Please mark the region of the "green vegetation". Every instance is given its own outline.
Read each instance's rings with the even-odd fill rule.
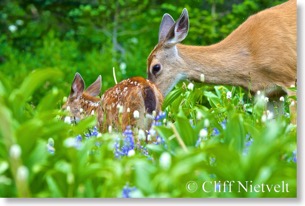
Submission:
[[[81,73],[86,82],[93,82],[100,73],[103,77],[103,92],[114,84],[111,67],[115,67],[118,80],[137,75],[146,76],[146,58],[157,41],[158,29],[162,14],[167,12],[177,18],[183,7],[188,8],[190,15],[190,33],[185,42],[189,44],[210,44],[221,40],[251,14],[283,1],[246,0],[233,3],[226,1],[196,1],[189,3],[181,1],[140,1],[136,0],[128,2],[86,1],[31,0],[27,1],[3,0],[0,5],[0,197],[220,197],[297,197],[297,159],[296,155],[297,141],[297,127],[290,123],[288,107],[296,97],[281,98],[284,105],[284,113],[277,108],[273,114],[267,111],[267,100],[262,93],[251,97],[240,87],[209,86],[187,82],[180,83],[166,98],[163,105],[164,113],[156,115],[153,129],[149,131],[152,143],[146,145],[140,132],[132,128],[118,133],[114,132],[101,134],[93,127],[96,123],[95,117],[90,117],[81,121],[76,125],[67,124],[61,118],[66,113],[60,110],[64,97],[69,94],[70,86],[76,71]],[[240,184],[248,186],[246,191]],[[229,181],[235,181],[230,188]]]

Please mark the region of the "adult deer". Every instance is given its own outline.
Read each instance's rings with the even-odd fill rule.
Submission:
[[[187,10],[183,9],[182,13],[176,23],[168,13],[164,15],[160,25],[159,35],[159,39],[158,43],[149,55],[147,65],[148,79],[155,83],[164,96],[168,94],[177,82],[184,79],[188,79],[196,81],[203,81],[208,84],[216,84],[240,86],[248,89],[253,93],[260,90],[265,92],[267,96],[280,95],[284,93],[291,95],[295,95],[288,88],[296,84],[297,61],[296,32],[296,0],[291,0],[279,5],[262,11],[250,17],[226,38],[218,43],[208,46],[194,46],[178,44],[186,38],[189,28],[189,19]]]

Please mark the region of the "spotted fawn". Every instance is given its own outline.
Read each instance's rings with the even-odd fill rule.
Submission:
[[[139,128],[139,129],[148,130],[151,126],[154,114],[158,114],[161,110],[161,106],[163,101],[163,96],[156,86],[148,80],[141,77],[133,77],[122,81],[106,91],[101,98],[96,96],[100,93],[101,83],[101,76],[98,77],[96,81],[85,90],[85,84],[83,79],[79,73],[76,73],[71,87],[71,91],[66,103],[64,104],[63,109],[66,109],[70,112],[72,121],[76,122],[89,115],[97,113],[98,127],[101,132],[106,132],[110,127],[115,130],[125,130],[128,125]]]
[[[101,105],[98,111],[98,118],[99,126],[101,131],[105,131],[110,126],[114,128],[119,129],[125,130],[128,125],[134,126],[140,129],[147,130],[151,127],[153,113],[159,113],[161,110],[161,106],[163,101],[163,97],[161,93],[153,83],[148,80],[141,77],[132,77],[121,82],[117,84],[113,87],[109,89],[102,95],[101,100]]]

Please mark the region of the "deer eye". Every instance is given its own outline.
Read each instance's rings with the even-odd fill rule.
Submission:
[[[152,72],[155,76],[161,69],[161,65],[159,64],[155,64],[152,68]]]

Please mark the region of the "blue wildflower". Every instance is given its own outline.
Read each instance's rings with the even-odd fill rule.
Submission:
[[[253,143],[253,139],[251,138],[249,134],[246,135],[246,140],[243,151],[243,155],[247,155],[249,150],[249,148],[252,144]]]
[[[81,135],[77,135],[75,138],[75,148],[79,149],[81,147],[82,143],[82,136]]]
[[[122,156],[122,153],[120,149],[120,139],[121,138],[117,137],[114,144],[114,153],[116,158],[118,158]]]
[[[124,186],[122,190],[122,197],[125,198],[131,198],[131,196],[132,198],[131,193],[137,190],[137,188],[135,187],[130,187],[128,184]]]
[[[162,126],[163,124],[164,119],[166,122],[166,112],[160,112],[155,118],[152,124],[152,129],[150,129],[147,133],[147,137],[152,138],[155,140],[151,143],[158,145],[161,144],[159,145],[164,145],[166,148],[165,141],[165,140],[157,134],[157,133],[153,128],[153,126]]]
[[[127,126],[127,127],[123,133],[124,138],[123,140],[123,144],[121,148],[120,142],[120,138],[117,138],[114,145],[114,149],[115,157],[118,158],[122,156],[128,156],[129,151],[134,150],[135,148],[134,144],[134,140],[133,133],[130,126]]]
[[[196,142],[195,147],[199,147],[200,143],[202,142],[202,138],[200,137],[199,137]]]
[[[161,112],[155,117],[155,121],[159,121],[164,119],[165,117],[166,119],[166,112]]]
[[[92,129],[88,129],[88,133],[85,133],[86,138],[97,137],[99,134],[98,130],[96,126],[95,125]]]
[[[220,132],[217,128],[213,128],[212,132],[212,136],[216,136],[220,134]]]
[[[53,138],[49,138],[48,141],[47,145],[47,149],[50,154],[54,154],[55,153],[54,142]]]
[[[227,120],[225,119],[220,123],[223,129],[226,129]]]
[[[287,156],[284,158],[288,161],[286,162],[290,162],[297,163],[297,150],[294,150],[291,155],[291,152],[288,156],[288,154],[284,155]]]
[[[125,137],[123,143],[124,143],[122,148],[122,152],[127,156],[127,155],[129,151],[134,149],[134,140],[133,133],[130,126],[127,126],[127,127],[123,133],[124,137]]]
[[[293,162],[296,163],[297,163],[297,157],[296,154],[297,156],[297,151],[295,149],[293,152]]]

